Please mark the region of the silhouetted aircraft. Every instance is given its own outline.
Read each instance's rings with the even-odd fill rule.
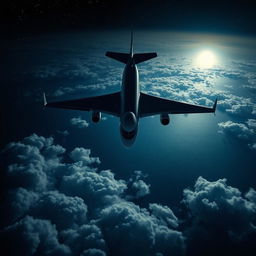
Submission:
[[[106,52],[106,56],[116,60],[125,64],[122,80],[122,86],[121,91],[114,93],[93,97],[47,103],[46,98],[44,93],[44,107],[50,107],[88,111],[92,111],[92,121],[96,123],[100,121],[101,117],[101,112],[113,115],[120,118],[120,131],[122,140],[125,146],[130,147],[134,142],[137,134],[139,118],[154,115],[160,114],[160,120],[163,125],[167,125],[170,121],[169,114],[209,113],[215,112],[217,103],[217,98],[212,108],[175,101],[153,96],[140,92],[138,70],[136,64],[149,60],[153,58],[157,57],[157,53],[153,52],[149,53],[133,53],[133,34],[131,34],[130,53],[109,52],[111,51]]]

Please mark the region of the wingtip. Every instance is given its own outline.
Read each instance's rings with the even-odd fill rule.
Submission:
[[[213,112],[215,113],[217,105],[217,99],[216,97],[213,107]]]
[[[47,104],[46,96],[44,92],[43,94],[43,98],[44,106],[48,105]]]

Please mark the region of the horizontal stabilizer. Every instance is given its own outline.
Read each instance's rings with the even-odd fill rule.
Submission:
[[[105,55],[106,55],[106,56],[121,62],[125,64],[128,62],[130,55],[126,53],[113,52],[107,51]]]
[[[146,61],[153,58],[157,57],[157,53],[155,52],[151,52],[153,53],[138,53],[133,55],[133,56],[135,63],[136,64]]]

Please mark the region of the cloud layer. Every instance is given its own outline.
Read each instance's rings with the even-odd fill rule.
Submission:
[[[155,253],[182,255],[185,249],[185,241],[182,233],[177,230],[178,224],[177,218],[169,207],[153,203],[149,208],[143,208],[133,202],[133,198],[137,200],[150,192],[149,187],[143,180],[144,176],[141,172],[136,172],[128,181],[116,179],[113,172],[109,170],[98,170],[99,158],[91,156],[91,150],[82,148],[75,148],[71,153],[67,154],[62,146],[54,144],[53,138],[47,138],[33,134],[21,141],[9,143],[1,154],[6,163],[5,168],[8,191],[6,202],[2,205],[1,218],[2,222],[1,235],[1,240],[5,241],[4,250],[14,255],[140,255],[154,255]]]
[[[256,191],[252,188],[243,196],[241,192],[236,188],[227,185],[227,179],[220,179],[214,182],[210,182],[200,176],[196,182],[193,189],[185,189],[183,202],[189,210],[190,216],[188,219],[190,223],[185,231],[188,241],[188,250],[190,250],[193,255],[221,255],[232,252],[233,255],[252,255],[252,253],[255,249],[256,229],[255,223],[256,219]]]
[[[256,229],[256,191],[252,188],[244,195],[238,189],[228,185],[226,178],[211,182],[199,176],[193,188],[184,189],[182,204],[184,213],[178,218],[169,206],[162,205],[158,203],[150,203],[147,208],[139,205],[140,198],[150,193],[150,185],[145,182],[146,175],[139,171],[135,171],[128,181],[117,179],[111,170],[99,170],[100,161],[98,157],[92,157],[90,149],[76,148],[69,153],[61,146],[54,143],[53,138],[47,138],[33,134],[20,141],[9,143],[2,152],[1,159],[5,161],[5,168],[7,192],[6,200],[1,206],[1,223],[0,238],[4,241],[2,250],[12,255],[155,255],[213,255],[232,252],[233,255],[249,255],[255,249]],[[255,125],[251,119],[247,124],[251,127]]]
[[[256,119],[248,119],[245,123],[235,122],[229,120],[229,121],[217,123],[220,129],[219,132],[228,135],[226,136],[237,138],[244,142],[248,144],[249,148],[250,148],[255,151],[256,147]]]
[[[82,128],[86,128],[90,125],[89,124],[86,120],[84,120],[80,117],[75,117],[70,119],[70,124],[73,126],[75,126],[82,129]]]

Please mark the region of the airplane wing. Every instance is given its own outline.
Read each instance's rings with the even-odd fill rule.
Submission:
[[[47,103],[46,98],[44,93],[44,106],[46,107],[59,108],[76,110],[89,111],[93,110],[110,114],[117,116],[120,116],[121,105],[120,100],[120,92],[109,94],[108,94],[100,96],[85,98],[81,98],[81,99],[62,101],[54,102]]]
[[[201,113],[206,113],[215,112],[217,103],[217,98],[212,108],[196,105],[185,103],[177,101],[170,100],[141,93],[140,96],[140,101],[139,105],[140,117],[144,117],[147,116],[160,114],[164,113],[177,114]]]

